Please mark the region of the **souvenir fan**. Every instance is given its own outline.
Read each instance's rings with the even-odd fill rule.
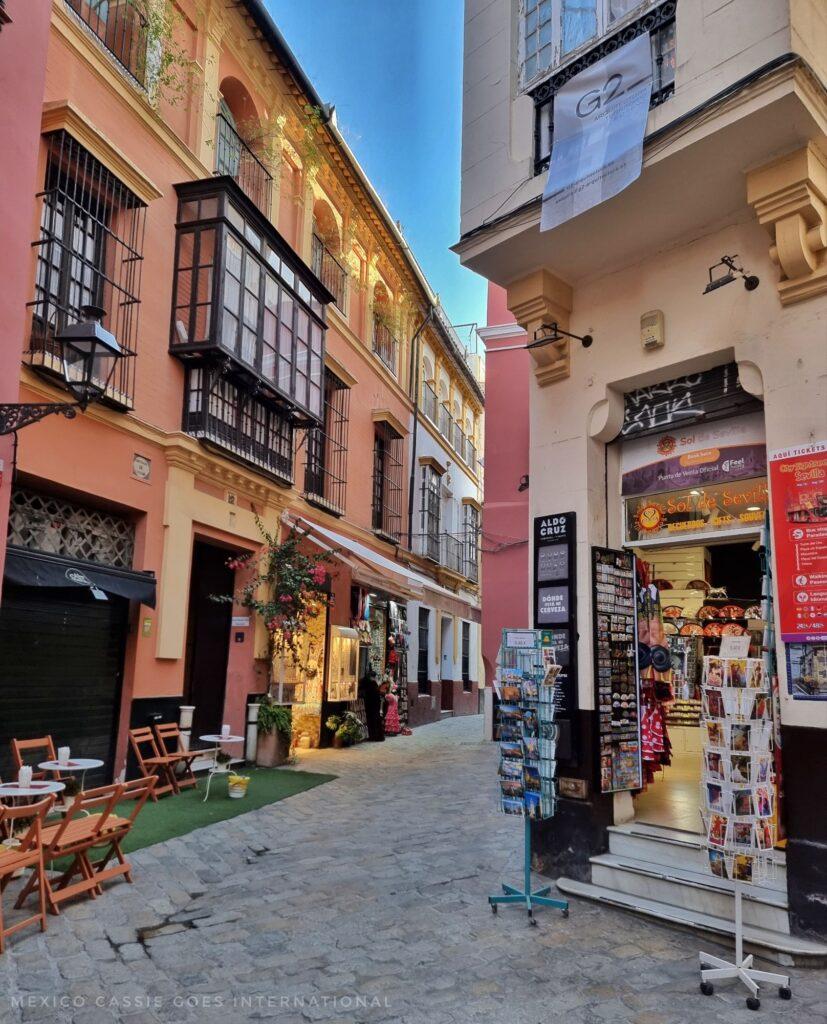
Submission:
[[[740,636],[744,634],[745,630],[740,624],[730,622],[722,626],[721,636]],[[718,624],[710,624],[714,626]]]
[[[709,605],[704,605],[699,610],[697,616],[700,620],[709,620],[719,618],[719,611],[716,607]]]
[[[664,623],[664,634],[671,636],[676,636],[680,633],[677,626],[674,622],[668,621]]]
[[[740,606],[736,604],[724,605],[719,611],[720,618],[727,618],[732,619],[744,617],[744,609]]]
[[[703,635],[710,637],[721,637],[724,628],[722,624],[717,622],[710,622],[703,628]]]
[[[679,606],[673,606],[671,605],[664,608],[662,612],[663,618],[670,619],[678,618],[683,616],[683,609]]]
[[[754,604],[746,608],[743,614],[746,619],[760,619],[762,616],[761,606]]]
[[[679,635],[684,636],[700,636],[704,635],[704,629],[698,623],[686,623],[680,628]]]

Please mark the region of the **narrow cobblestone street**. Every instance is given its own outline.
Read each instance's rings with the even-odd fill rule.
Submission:
[[[721,987],[711,999],[698,994],[696,937],[584,902],[574,902],[568,920],[553,911],[541,912],[538,928],[529,928],[524,913],[504,909],[494,918],[485,899],[504,880],[516,880],[521,864],[522,822],[495,812],[495,747],[480,742],[481,718],[467,716],[420,728],[410,737],[348,750],[305,753],[301,768],[337,772],[337,780],[276,804],[134,854],[135,883],[113,885],[101,899],[69,905],[44,936],[30,931],[12,940],[0,964],[0,1020],[80,1024],[218,1021],[397,1021],[409,1023],[480,1022],[595,1024],[604,1021],[656,1024],[755,1021],[739,990]],[[768,991],[762,1005],[763,1020],[827,1021],[827,972],[798,970],[793,974],[794,1000],[785,1004]]]

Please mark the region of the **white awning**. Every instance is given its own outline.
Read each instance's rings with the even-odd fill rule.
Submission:
[[[426,590],[458,600],[463,600],[458,594],[439,585],[429,578],[385,556],[352,538],[320,526],[302,517],[285,515],[285,519],[307,534],[312,540],[327,542],[321,546],[329,547],[350,555],[365,564],[365,570],[346,559],[354,570],[354,576],[371,586],[398,591],[404,595],[416,599],[422,599]]]

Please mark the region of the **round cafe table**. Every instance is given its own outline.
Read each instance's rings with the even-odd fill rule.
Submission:
[[[206,802],[208,798],[212,779],[215,774],[221,774],[228,773],[230,769],[225,769],[220,767],[217,760],[220,746],[226,744],[244,743],[244,736],[212,734],[198,736],[200,740],[208,743],[215,744],[213,751],[213,762],[208,771],[206,792],[202,802]]]
[[[79,787],[82,792],[85,788],[85,778],[87,771],[102,767],[105,763],[101,760],[90,758],[71,758],[67,761],[62,763],[57,760],[44,761],[38,764],[39,769],[47,771],[71,774],[80,773],[81,777]]]
[[[34,802],[46,795],[60,792],[65,789],[65,783],[49,780],[34,780],[27,786],[22,786],[17,782],[0,783],[0,801],[11,799],[21,802]],[[11,838],[15,837],[13,832]]]

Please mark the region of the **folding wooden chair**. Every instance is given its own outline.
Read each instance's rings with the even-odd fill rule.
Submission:
[[[27,830],[17,837],[18,847],[0,852],[0,955],[4,951],[6,937],[23,928],[39,922],[41,931],[46,930],[46,910],[45,877],[42,853],[42,833],[44,819],[54,801],[54,796],[50,795],[39,802],[15,808],[0,805],[0,823],[12,834],[16,820],[26,819],[29,823]],[[26,895],[36,887],[39,899],[39,909],[37,913],[7,927],[4,922],[2,906],[2,895],[11,880],[20,869],[33,869],[25,890]],[[22,904],[22,897],[15,904],[19,908]]]
[[[162,753],[158,746],[153,732],[148,726],[129,730],[129,740],[142,776],[146,778],[155,775],[161,784],[156,784],[151,792],[152,800],[157,802],[158,796],[171,792],[178,793],[179,788],[174,771],[174,765],[180,759],[180,755]]]
[[[72,857],[70,865],[60,876],[53,879],[45,869],[43,875],[46,902],[51,913],[59,915],[59,904],[82,893],[94,898],[102,892],[89,859],[89,850],[101,842],[101,833],[123,791],[123,784],[112,784],[77,794],[63,819],[58,823],[46,826],[41,831],[41,841],[44,864],[49,865],[58,858]],[[19,908],[36,882],[31,878],[20,894],[15,906]],[[83,876],[77,881],[72,881],[77,874]]]
[[[11,739],[11,750],[14,763],[18,771],[25,764],[31,764],[33,768],[32,780],[42,780],[48,778],[57,781],[64,781],[59,771],[47,772],[37,768],[37,763],[45,761],[57,761],[57,756],[52,737],[48,735],[43,737],[21,740],[15,738]]]
[[[161,723],[155,725],[155,731],[161,754],[168,756],[175,756],[179,759],[172,764],[178,790],[197,785],[197,780],[192,770],[192,762],[204,752],[200,750],[189,751],[184,748],[181,733],[177,723]]]
[[[92,863],[96,878],[99,883],[122,874],[128,882],[132,883],[130,863],[124,857],[121,845],[130,832],[135,820],[157,783],[157,776],[150,776],[129,781],[123,784],[119,802],[133,801],[133,806],[129,815],[124,817],[114,813],[108,817],[100,834],[100,842],[96,849],[103,848],[103,855]],[[113,857],[118,861],[115,865],[108,866]]]

